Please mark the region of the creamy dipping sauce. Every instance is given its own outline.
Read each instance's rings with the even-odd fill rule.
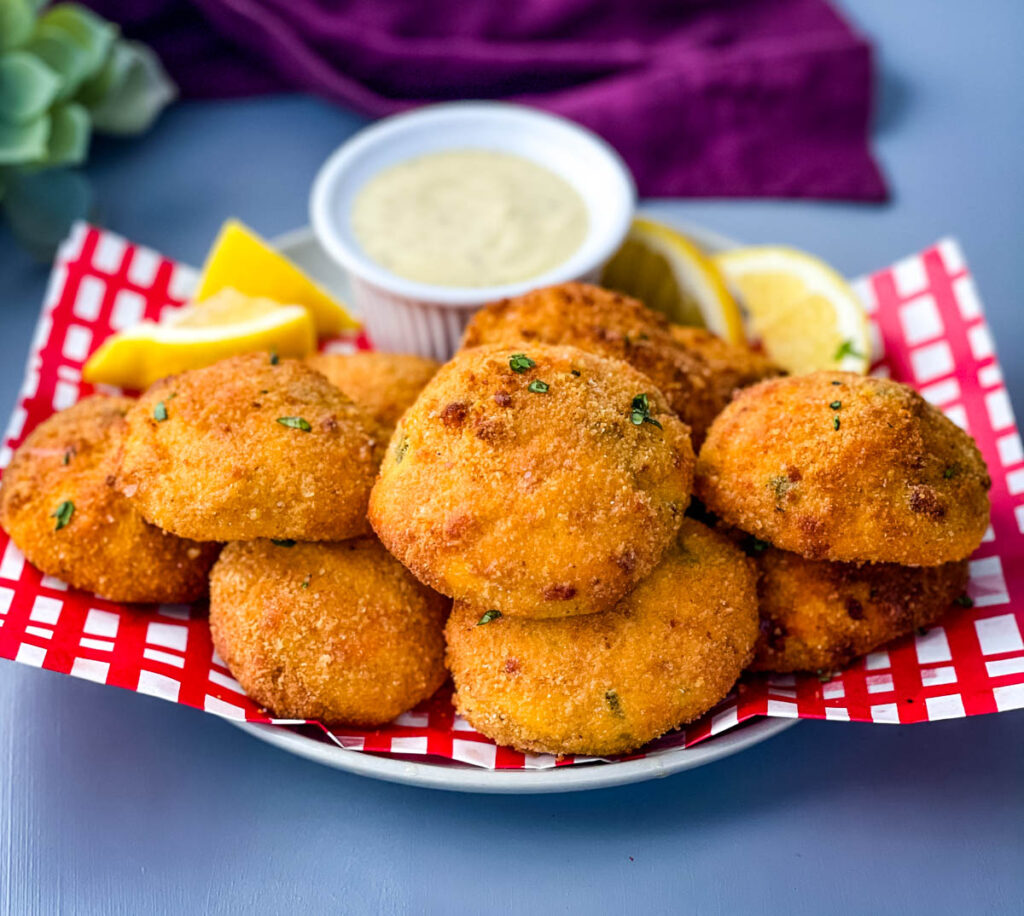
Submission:
[[[429,284],[460,287],[494,286],[521,281],[540,275],[566,261],[580,246],[588,231],[588,213],[582,197],[569,183],[545,167],[517,155],[469,149],[435,153],[417,157],[386,169],[373,177],[357,194],[351,214],[352,233],[367,255],[381,266],[403,278]]]

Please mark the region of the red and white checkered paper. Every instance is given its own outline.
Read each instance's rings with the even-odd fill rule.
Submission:
[[[1024,708],[1024,450],[975,286],[956,241],[946,241],[855,283],[873,318],[876,372],[910,383],[976,438],[991,471],[993,509],[990,529],[970,564],[972,609],[959,610],[924,633],[897,640],[823,684],[816,676],[746,677],[730,697],[700,721],[653,743],[644,753],[661,755],[706,739],[758,715],[906,724]],[[248,699],[212,648],[205,606],[123,606],[74,589],[33,569],[0,531],[0,657],[182,703],[224,717],[296,727],[301,723],[273,719]],[[80,377],[84,361],[109,333],[181,306],[196,279],[193,270],[83,223],[60,249],[28,360],[26,378],[0,454],[2,467],[27,433],[43,419],[93,391]],[[496,746],[453,713],[447,687],[432,699],[380,730],[347,729],[322,736],[355,751],[424,756],[486,767],[537,768],[583,762],[582,758],[533,757]],[[332,340],[331,349],[369,346],[364,337]]]

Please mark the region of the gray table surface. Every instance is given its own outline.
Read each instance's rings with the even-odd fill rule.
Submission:
[[[321,768],[263,745],[215,718],[152,699],[5,662],[0,665],[0,911],[11,914],[260,912],[503,913],[1024,913],[1024,713],[906,727],[805,723],[735,758],[666,780],[597,793],[544,797],[469,797],[384,784]],[[1023,152],[1024,6],[1017,1],[976,3],[859,0],[847,4],[855,20],[879,41],[883,88],[876,147],[895,193],[886,207],[782,202],[657,202],[651,209],[701,223],[745,240],[786,242],[818,252],[851,275],[883,265],[948,233],[960,237],[989,312],[1012,396],[1024,406],[1024,337],[1021,333],[1019,246],[1024,238]],[[287,98],[177,106],[141,141],[99,144],[89,170],[103,199],[107,225],[182,259],[198,262],[223,217],[235,214],[270,235],[305,223],[307,186],[324,156],[362,121],[316,100]],[[0,229],[0,408],[6,416],[14,399],[46,277]]]

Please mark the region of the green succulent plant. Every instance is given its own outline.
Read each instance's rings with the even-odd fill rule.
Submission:
[[[37,255],[48,258],[73,221],[90,215],[94,202],[91,187],[75,168],[86,160],[93,132],[125,136],[144,132],[177,93],[156,55],[145,45],[122,38],[117,27],[76,3],[59,3],[44,9],[42,0],[0,0],[0,204],[15,236]]]

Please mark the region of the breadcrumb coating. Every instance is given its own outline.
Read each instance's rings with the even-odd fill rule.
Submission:
[[[496,302],[477,312],[464,333],[463,348],[492,344],[527,345],[538,343],[573,346],[604,356],[623,360],[650,378],[682,420],[690,426],[695,448],[702,442],[706,428],[724,404],[716,390],[711,367],[697,352],[676,342],[666,319],[636,299],[586,283],[566,283],[529,292],[521,296]]]
[[[319,353],[306,358],[305,362],[321,373],[359,406],[371,413],[390,434],[400,418],[440,367],[436,360],[411,354],[397,354],[372,351],[363,351],[349,354]]]
[[[717,414],[730,402],[737,391],[763,380],[784,374],[767,356],[744,345],[731,344],[705,329],[672,324],[669,330],[675,342],[704,362],[710,371],[711,401],[714,414],[706,418],[703,428],[705,432]]]
[[[444,594],[513,615],[547,617],[594,613],[611,607],[656,565],[676,533],[691,495],[693,456],[688,429],[679,421],[650,380],[623,363],[571,348],[534,344],[525,348],[492,346],[462,351],[435,376],[396,428],[370,500],[370,521],[384,545],[423,581]]]
[[[728,693],[751,657],[758,630],[755,576],[751,562],[728,539],[687,518],[675,543],[658,567],[612,610],[600,614],[556,620],[533,620],[504,616],[481,623],[484,609],[457,601],[446,628],[447,662],[456,686],[455,708],[478,730],[499,743],[527,752],[605,756],[634,751],[667,731],[700,717]]]
[[[366,533],[365,508],[383,447],[383,435],[374,420],[318,372],[296,360],[277,360],[265,353],[251,353],[162,380],[149,387],[129,413],[117,485],[148,520],[179,535],[200,540],[244,540],[267,537],[314,541],[339,540]]]
[[[189,602],[206,594],[208,572],[220,546],[184,540],[150,524],[113,486],[117,452],[125,426],[124,416],[133,403],[130,398],[91,396],[41,422],[15,452],[0,485],[0,522],[27,559],[44,573],[112,601],[163,603]]]
[[[892,564],[855,564],[808,560],[786,551],[769,548],[762,552],[758,559],[761,629],[751,670],[780,672],[809,671],[830,672],[896,638],[933,623],[955,606],[954,602],[963,597],[968,578],[968,565],[966,559],[931,567],[905,567]]]
[[[989,474],[974,440],[908,386],[888,380],[832,371],[770,380],[742,390],[712,425],[698,460],[695,491],[706,507],[727,522],[776,546],[808,558],[848,562],[879,562],[915,566],[934,566],[968,557],[980,543],[989,523]]]
[[[451,602],[421,585],[371,537],[336,543],[297,543],[287,547],[265,539],[227,544],[210,577],[210,624],[215,648],[250,697],[279,717],[317,720],[328,726],[348,725],[374,727],[388,722],[433,694],[445,680],[443,627]]]

